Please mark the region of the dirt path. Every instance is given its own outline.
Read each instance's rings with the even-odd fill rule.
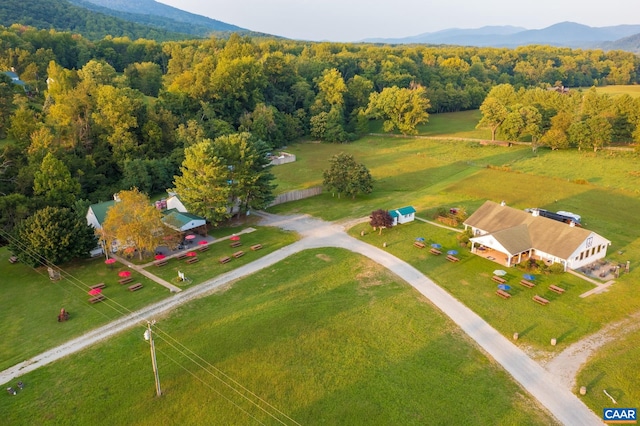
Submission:
[[[481,318],[411,265],[384,251],[349,236],[341,225],[321,221],[305,215],[279,216],[258,212],[264,224],[298,232],[304,237],[297,242],[215,278],[90,332],[0,373],[0,383],[5,383],[18,376],[85,348],[99,341],[136,326],[143,326],[147,321],[167,314],[175,308],[196,298],[203,297],[215,291],[221,286],[275,264],[300,251],[312,248],[339,247],[364,255],[392,271],[419,291],[454,322],[490,356],[497,362],[553,415],[563,424],[576,425],[602,425],[602,420],[592,412],[566,387],[559,386],[553,375],[530,358],[509,340],[500,334]]]
[[[640,311],[630,317],[616,323],[610,324],[599,331],[571,345],[549,361],[543,366],[547,371],[556,377],[559,382],[568,389],[575,389],[577,374],[594,352],[621,335],[632,332],[640,328]]]

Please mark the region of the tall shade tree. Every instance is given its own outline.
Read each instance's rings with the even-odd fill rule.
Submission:
[[[269,147],[263,142],[255,138],[250,133],[244,132],[219,137],[214,140],[213,148],[218,158],[222,158],[228,171],[227,180],[230,186],[229,201],[230,210],[245,212],[251,209],[261,209],[267,207],[274,197],[272,192],[275,187],[272,182],[275,178],[271,173],[269,165],[270,161],[267,157]]]
[[[371,117],[384,119],[383,126],[384,131],[391,132],[397,129],[403,134],[417,134],[417,125],[428,122],[429,115],[426,109],[430,108],[430,102],[426,95],[426,91],[424,87],[420,86],[412,89],[393,87],[383,89],[380,93],[371,93],[366,113]]]
[[[356,162],[354,157],[349,154],[341,153],[333,156],[329,161],[331,167],[323,172],[323,184],[327,190],[338,194],[338,198],[342,195],[349,196],[354,199],[358,194],[367,194],[373,192],[373,179],[368,169],[362,164]]]
[[[45,203],[52,206],[65,207],[71,207],[80,193],[81,189],[79,182],[74,179],[68,169],[63,162],[57,159],[52,153],[48,153],[44,158],[38,171],[34,175],[34,195],[42,197]]]
[[[491,130],[492,140],[495,140],[497,131],[502,124],[506,120],[509,113],[508,109],[496,98],[487,97],[480,107],[480,110],[482,114],[482,117],[476,128],[488,128]]]
[[[230,213],[228,209],[229,199],[231,192],[231,187],[228,181],[229,169],[222,158],[217,157],[213,149],[212,141],[207,139],[185,149],[185,158],[180,169],[181,174],[174,177],[174,190],[191,213],[205,217],[212,223],[216,225],[230,217]]]
[[[128,253],[137,250],[140,259],[147,255],[153,254],[158,246],[163,244],[165,236],[173,232],[162,221],[162,214],[151,202],[147,195],[135,188],[129,191],[121,191],[118,195],[119,200],[107,210],[100,237],[110,248],[115,241],[120,251]]]
[[[23,262],[32,266],[49,265],[58,265],[75,258],[87,256],[89,251],[96,246],[97,242],[92,228],[88,226],[85,219],[80,217],[70,208],[47,207],[36,212],[17,226],[10,248]]]

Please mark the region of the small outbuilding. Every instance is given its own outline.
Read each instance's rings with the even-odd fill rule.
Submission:
[[[164,216],[161,221],[167,226],[179,232],[185,232],[190,231],[200,233],[206,236],[206,219],[202,217],[186,212],[182,212],[175,209],[163,211]]]
[[[401,208],[388,210],[393,220],[392,227],[398,224],[402,224],[414,221],[415,219],[415,215],[416,211],[414,207],[410,206],[406,206]]]

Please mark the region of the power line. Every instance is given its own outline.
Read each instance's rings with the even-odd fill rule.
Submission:
[[[163,335],[158,337],[183,356],[192,362],[218,381],[275,420],[282,424],[287,424],[272,413],[237,389],[236,386],[291,422],[296,425],[300,424],[228,375],[177,340],[157,326],[156,329]],[[49,267],[56,269],[61,275],[75,287],[83,291],[91,287],[90,286],[72,274],[55,265],[46,258],[38,253],[26,244],[13,237],[4,230],[0,229],[0,236],[11,242],[30,258],[43,265]],[[141,317],[135,312],[109,298],[105,298],[109,303],[104,303],[109,307],[121,315],[128,313],[137,317],[141,327],[147,320]],[[97,309],[94,305],[90,307],[108,318],[106,314]],[[223,396],[220,392],[216,392],[230,402],[240,408],[237,404],[233,403],[229,398]],[[45,275],[32,266],[32,270],[41,275]],[[63,286],[63,290],[69,294],[73,294],[68,291]],[[190,356],[189,354],[193,354],[197,360]],[[182,369],[186,367],[178,364]],[[232,382],[232,384],[224,380],[226,379]],[[249,414],[253,418],[258,421],[255,417]],[[210,372],[209,368],[215,370]],[[189,373],[196,377],[194,373]]]

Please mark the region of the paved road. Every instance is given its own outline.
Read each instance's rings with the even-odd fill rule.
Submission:
[[[572,425],[602,425],[603,421],[592,412],[568,389],[559,384],[554,377],[507,339],[501,335],[481,318],[409,264],[382,250],[348,236],[341,225],[328,223],[302,215],[284,217],[260,213],[264,224],[299,232],[303,237],[300,241],[269,254],[257,260],[208,281],[104,326],[0,373],[0,383],[5,383],[18,376],[85,348],[124,330],[137,326],[144,326],[147,321],[168,313],[180,305],[213,292],[221,286],[272,265],[302,250],[323,247],[339,247],[364,255],[389,269],[412,285],[458,325],[490,356],[502,365],[504,369],[563,424]]]

